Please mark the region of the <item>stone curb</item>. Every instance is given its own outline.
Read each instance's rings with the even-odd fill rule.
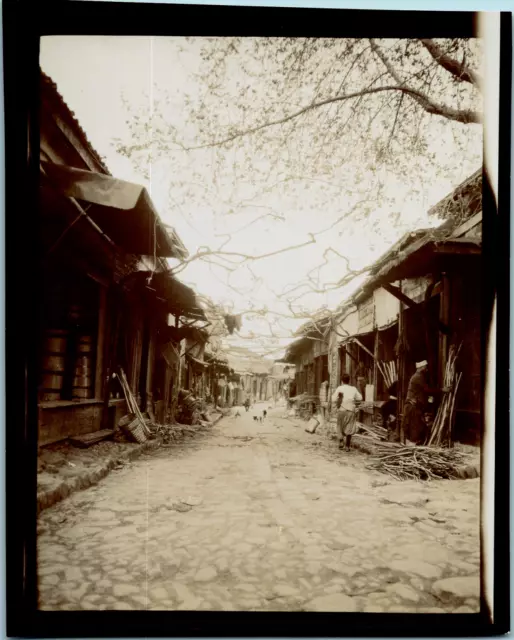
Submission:
[[[160,447],[162,443],[160,437],[139,445],[134,445],[134,448],[127,451],[102,463],[102,466],[93,470],[88,470],[82,475],[72,478],[66,480],[53,489],[38,493],[37,498],[37,514],[67,497],[76,491],[86,489],[98,483],[109,474],[112,469],[120,463],[134,460],[147,451],[152,451]],[[212,420],[212,426],[216,425],[224,416],[222,414]]]
[[[134,448],[104,462],[101,467],[88,471],[82,475],[64,481],[55,488],[47,491],[38,493],[37,498],[37,513],[52,506],[67,497],[72,493],[76,491],[88,488],[97,483],[109,474],[111,470],[121,462],[131,461],[137,458],[145,452],[157,449],[161,444],[161,439],[158,438],[136,446]]]

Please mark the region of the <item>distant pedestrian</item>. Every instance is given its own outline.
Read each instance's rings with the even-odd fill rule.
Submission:
[[[357,406],[363,399],[361,394],[357,388],[349,384],[350,380],[350,376],[345,373],[342,377],[342,384],[335,391],[332,397],[332,401],[337,403],[337,427],[339,443],[339,448],[343,449],[343,436],[346,436],[346,451],[350,451],[351,437],[356,433],[358,428],[356,423],[357,413]]]

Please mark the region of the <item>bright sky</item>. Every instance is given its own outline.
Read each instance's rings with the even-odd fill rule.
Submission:
[[[255,197],[251,174],[245,183],[231,184],[230,175],[213,175],[211,151],[177,152],[148,163],[149,179],[138,172],[131,161],[116,152],[112,139],[129,142],[128,113],[123,100],[144,113],[156,109],[165,110],[167,120],[183,130],[194,141],[195,131],[186,125],[184,118],[184,92],[201,95],[202,86],[193,74],[197,68],[199,47],[177,38],[52,36],[43,38],[41,45],[41,67],[56,83],[60,92],[114,176],[146,185],[164,222],[174,227],[192,255],[202,246],[219,247],[227,239],[222,233],[231,233],[232,237],[224,249],[251,255],[259,255],[309,241],[309,233],[322,231],[364,196],[366,185],[357,195],[351,188],[349,175],[337,169],[333,172],[337,185],[321,184],[307,179],[299,180],[296,193],[275,190],[272,194]],[[407,230],[428,225],[427,210],[478,168],[481,145],[481,132],[475,126],[469,137],[470,157],[455,157],[455,174],[443,177],[427,174],[416,197],[409,195],[412,185],[387,180],[386,203],[371,203],[366,221],[341,226],[315,237],[317,243],[241,267],[227,280],[227,271],[198,261],[191,263],[178,277],[235,313],[266,308],[272,312],[264,319],[245,318],[240,335],[231,337],[227,342],[261,351],[276,351],[273,355],[278,358],[294,330],[306,320],[291,319],[287,306],[276,295],[304,280],[308,272],[323,262],[323,253],[330,245],[348,259],[352,269],[363,268],[377,258]],[[296,304],[311,312],[325,305],[333,309],[361,283],[361,278],[344,289],[320,294],[299,290],[300,297]],[[338,281],[345,273],[345,262],[332,254],[329,264],[320,271],[321,284]],[[446,161],[456,153],[451,136],[444,137],[435,129],[433,151]],[[173,96],[168,104],[158,105],[158,87],[164,87]],[[384,223],[387,213],[398,213],[398,224]],[[346,179],[349,185],[347,196],[341,199],[341,186]]]

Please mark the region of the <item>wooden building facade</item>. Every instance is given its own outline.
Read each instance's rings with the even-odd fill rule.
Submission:
[[[39,445],[103,430],[112,430],[127,411],[123,390],[116,375],[123,369],[132,392],[143,410],[160,410],[159,402],[168,405],[176,357],[169,335],[168,314],[175,313],[178,319],[189,316],[201,319],[203,312],[198,307],[194,293],[171,276],[165,258],[186,258],[187,251],[175,232],[163,226],[144,188],[113,178],[50,79],[41,73],[40,146],[40,196],[39,203],[41,246],[39,336]]]
[[[401,414],[410,378],[415,371],[415,362],[428,360],[431,385],[442,387],[449,350],[452,345],[461,348],[457,369],[462,375],[456,402],[455,439],[475,444],[480,440],[481,410],[481,300],[482,277],[481,244],[482,222],[481,193],[482,176],[479,170],[428,213],[445,220],[438,228],[420,230],[406,235],[389,250],[370,270],[370,276],[359,291],[340,305],[330,318],[302,327],[303,335],[287,348],[285,360],[296,365],[296,394],[316,395],[325,376],[328,372],[330,396],[340,383],[342,374],[349,373],[352,385],[358,386],[357,367],[363,376],[365,403],[360,417],[364,421],[373,421],[381,405],[388,397],[388,382],[397,378],[399,387],[399,409]],[[386,379],[383,374],[384,363],[396,374]],[[332,409],[330,420],[335,421],[335,413]]]

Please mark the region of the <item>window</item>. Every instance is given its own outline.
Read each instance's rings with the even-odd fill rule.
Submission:
[[[99,306],[99,285],[87,276],[70,273],[63,275],[62,270],[48,273],[44,285],[45,303],[41,318],[43,345],[40,361],[40,376],[39,397],[41,402],[64,401],[79,401],[95,398],[95,375]]]

